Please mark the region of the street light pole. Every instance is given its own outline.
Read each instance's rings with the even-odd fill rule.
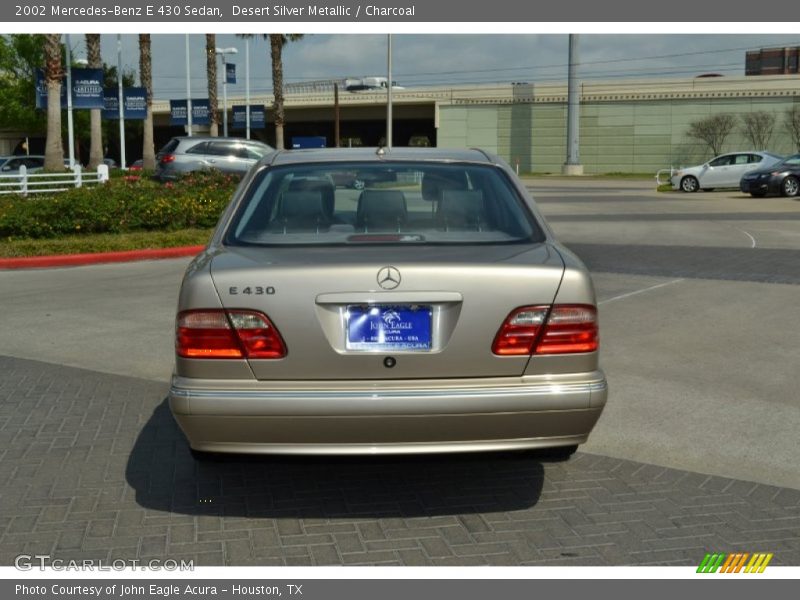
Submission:
[[[225,57],[226,54],[237,54],[238,50],[232,46],[227,48],[215,48],[216,54],[220,55],[222,68],[223,86],[223,134],[226,138],[228,135],[227,101],[227,63]]]
[[[246,134],[246,139],[250,139],[251,135],[250,126],[250,67],[249,62],[250,38],[246,38],[245,43],[245,100]]]
[[[193,125],[192,120],[191,82],[191,77],[189,43],[189,34],[185,34],[185,50],[186,72],[186,94],[187,98],[186,102],[187,118],[187,135],[191,138]]]
[[[68,136],[68,160],[69,168],[73,170],[75,161],[74,150],[74,129],[73,118],[72,95],[71,41],[70,34],[66,33],[66,76],[67,114]]]
[[[127,164],[126,159],[126,153],[124,109],[123,75],[122,64],[122,49],[121,34],[117,34],[117,52],[118,64],[117,68],[118,90],[119,120],[120,150],[120,168],[125,169]]]
[[[393,125],[392,102],[392,35],[388,33],[387,62],[388,79],[387,84],[387,128],[386,147],[391,149],[393,142]]]

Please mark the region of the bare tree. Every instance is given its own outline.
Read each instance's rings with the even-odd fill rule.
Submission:
[[[90,152],[88,166],[91,169],[96,169],[98,165],[102,163],[104,156],[102,134],[102,130],[101,109],[97,108],[90,111]],[[88,67],[95,69],[102,69],[103,65],[102,61],[101,52],[100,34],[85,34],[86,45],[88,58]]]
[[[721,114],[707,117],[690,123],[687,135],[703,142],[709,147],[714,155],[720,154],[725,141],[733,130],[736,124],[736,120],[734,116],[730,114]]]
[[[62,60],[61,34],[45,34],[44,39],[45,74],[45,83],[47,91],[47,127],[45,151],[45,161],[44,168],[48,170],[63,170],[64,166],[63,159],[63,146],[61,126],[61,95],[62,77],[64,72]]]
[[[776,120],[775,114],[763,111],[756,111],[742,115],[742,132],[752,145],[753,149],[758,150],[766,150],[773,132]]]
[[[216,34],[206,34],[207,83],[209,104],[210,122],[210,135],[215,137],[218,136],[220,118],[218,106],[217,81],[216,42]]]
[[[800,151],[800,105],[795,104],[792,108],[788,109],[785,114],[784,123],[796,148],[799,153]]]

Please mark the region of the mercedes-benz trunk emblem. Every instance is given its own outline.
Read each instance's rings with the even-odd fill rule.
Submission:
[[[388,290],[394,289],[398,287],[401,281],[401,276],[399,270],[395,267],[391,266],[387,266],[379,269],[377,276],[377,281],[381,288]]]

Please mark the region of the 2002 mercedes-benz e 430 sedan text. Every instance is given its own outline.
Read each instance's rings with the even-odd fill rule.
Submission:
[[[547,448],[567,457],[586,439],[606,403],[607,384],[598,364],[598,321],[593,283],[579,259],[556,241],[524,187],[505,163],[483,152],[430,149],[273,151],[248,173],[222,217],[208,248],[190,264],[183,280],[176,323],[176,368],[170,393],[170,407],[198,458],[209,452],[328,454],[424,453]],[[343,173],[359,185],[337,187]]]

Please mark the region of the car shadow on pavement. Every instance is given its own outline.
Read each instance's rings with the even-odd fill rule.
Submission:
[[[308,518],[415,517],[509,511],[529,508],[537,503],[542,490],[544,471],[542,463],[532,453],[497,453],[392,457],[298,457],[226,455],[218,461],[198,462],[191,455],[186,441],[164,400],[156,408],[136,439],[126,466],[126,480],[135,491],[137,504],[148,509],[182,514],[269,518]]]

